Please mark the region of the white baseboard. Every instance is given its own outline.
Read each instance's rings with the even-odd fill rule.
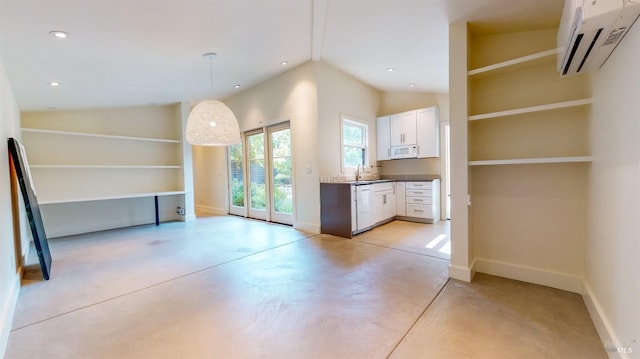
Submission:
[[[588,311],[606,351],[610,358],[621,359],[626,359],[630,358],[627,354],[622,352],[626,349],[622,346],[619,351],[617,346],[625,345],[619,339],[613,329],[604,311],[596,297],[590,285],[585,280],[583,284],[584,286],[584,292],[582,296]],[[630,348],[635,350],[639,350],[640,348]]]
[[[227,214],[227,210],[223,208],[217,208],[208,206],[200,205],[195,205],[195,209],[196,215],[225,215]]]
[[[471,282],[475,273],[475,265],[476,261],[474,260],[472,264],[469,268],[466,268],[449,264],[448,271],[449,277],[455,279],[460,280],[466,282]]]
[[[319,234],[320,232],[320,225],[300,222],[295,222],[293,226],[296,229],[314,234]]]
[[[17,273],[5,301],[2,305],[0,315],[0,357],[4,357],[4,353],[5,353],[11,328],[13,317],[18,298],[21,283],[20,279],[21,277],[20,273]]]
[[[476,258],[474,267],[477,272],[483,273],[526,282],[542,285],[576,293],[583,294],[584,290],[583,278],[579,276],[569,274],[550,271],[508,263]]]

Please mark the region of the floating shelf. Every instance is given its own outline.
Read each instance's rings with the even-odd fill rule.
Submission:
[[[41,129],[25,128],[20,129],[24,132],[50,134],[70,136],[77,136],[98,138],[115,139],[123,140],[144,141],[156,142],[173,143],[180,143],[180,140],[138,137],[125,136],[109,135],[75,132],[66,131],[50,130]]]
[[[592,162],[592,156],[575,156],[573,157],[561,157],[539,158],[512,159],[500,160],[489,160],[473,161],[469,161],[468,166],[478,166],[501,165],[509,165],[532,164],[560,163],[577,163]]]
[[[557,49],[551,49],[521,57],[468,71],[468,76],[473,77],[480,77],[484,75],[494,75],[529,68],[554,61],[557,53]]]
[[[477,120],[481,120],[516,115],[536,112],[566,108],[588,105],[594,101],[590,98],[584,99],[561,102],[542,105],[523,108],[502,111],[469,116],[468,119],[470,121]]]
[[[38,201],[39,205],[57,204],[95,201],[112,200],[124,199],[139,198],[161,196],[180,195],[188,193],[184,191],[165,191],[163,192],[135,193],[129,194],[112,195],[70,199],[64,199],[48,200]]]
[[[29,167],[32,169],[175,169],[180,168],[183,166],[173,165],[109,165],[30,165]]]

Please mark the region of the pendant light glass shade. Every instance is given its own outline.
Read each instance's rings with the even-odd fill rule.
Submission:
[[[188,118],[186,128],[186,138],[189,143],[193,145],[210,146],[226,146],[238,144],[241,140],[239,128],[237,120],[232,111],[222,102],[215,100],[204,100],[197,104],[191,111]],[[211,89],[213,93],[213,60],[216,56],[215,52],[202,55],[210,60]]]
[[[237,144],[241,141],[239,128],[236,117],[230,109],[222,102],[215,100],[206,100],[197,104],[191,111],[187,121],[186,132],[186,138],[189,143],[193,145],[212,146],[227,146]]]

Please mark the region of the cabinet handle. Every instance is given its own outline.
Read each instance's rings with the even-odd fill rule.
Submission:
[[[383,196],[383,204],[387,204],[387,196],[385,193]]]
[[[421,213],[425,211],[422,210],[414,209],[414,212],[418,212]]]
[[[388,147],[388,157],[391,157],[390,147],[389,149]]]

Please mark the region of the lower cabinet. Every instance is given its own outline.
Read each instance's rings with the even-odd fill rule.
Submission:
[[[396,182],[396,215],[399,216],[405,216],[406,214],[406,208],[405,191],[406,183],[404,182]]]
[[[347,238],[393,219],[397,219],[427,223],[434,223],[440,220],[440,184],[438,179],[431,181],[409,181],[385,182],[362,185],[355,185],[347,183],[320,183],[321,211],[321,233],[335,235]]]
[[[391,220],[396,214],[396,202],[395,183],[391,182],[386,183],[373,184],[374,208],[374,222],[379,223]]]
[[[439,180],[432,180],[434,181],[422,182],[406,182],[405,189],[406,212],[404,216],[431,223],[439,222],[440,217],[440,193]]]

